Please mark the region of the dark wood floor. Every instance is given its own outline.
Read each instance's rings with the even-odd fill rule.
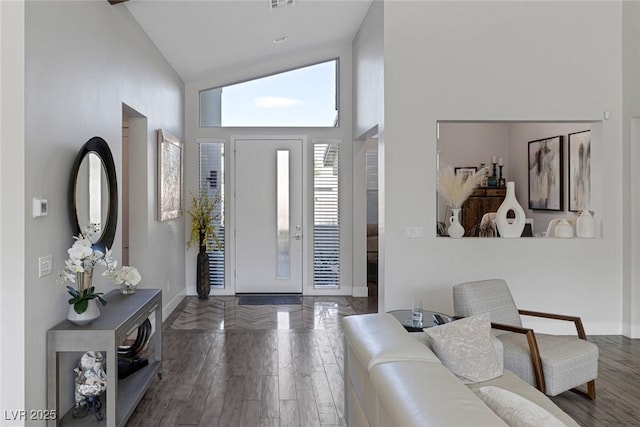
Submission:
[[[154,381],[126,426],[344,426],[343,354],[342,333],[339,320],[347,315],[377,311],[377,301],[372,298],[330,297],[304,297],[302,306],[238,306],[235,297],[212,298],[205,302],[188,296],[163,324],[164,342],[163,349],[164,379]],[[583,426],[640,426],[640,341],[617,336],[598,336],[589,338],[600,347],[600,370],[597,382],[597,399],[593,403],[569,391],[552,399]]]
[[[590,401],[574,393],[568,392],[552,398],[552,400],[580,424],[586,427],[607,426],[640,426],[640,340],[627,338],[620,336],[591,336],[588,340],[598,345],[600,354],[599,361],[599,375],[596,381],[596,390],[597,396],[595,401]]]
[[[347,315],[378,311],[375,299],[344,297],[303,297],[303,305],[263,306],[238,306],[236,297],[211,298],[205,302],[193,297],[187,297],[163,324],[163,380],[155,379],[126,426],[345,426],[343,408],[344,397],[343,378],[343,337],[339,319]]]

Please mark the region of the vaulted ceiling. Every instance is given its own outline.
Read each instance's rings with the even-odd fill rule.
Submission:
[[[372,0],[295,0],[294,4],[273,9],[271,2],[286,3],[286,0],[132,0],[113,6],[127,8],[185,82],[196,80],[220,68],[241,65],[245,66],[274,57],[281,57],[343,40],[351,41],[355,35],[370,6]]]

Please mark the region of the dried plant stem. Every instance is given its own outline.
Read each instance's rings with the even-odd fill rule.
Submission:
[[[460,208],[466,199],[472,194],[474,190],[480,183],[486,172],[486,167],[480,170],[471,175],[466,176],[460,175],[456,175],[452,167],[448,166],[440,169],[438,173],[438,193],[446,201],[447,205],[453,209]]]

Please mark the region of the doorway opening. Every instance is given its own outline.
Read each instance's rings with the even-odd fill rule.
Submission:
[[[366,142],[366,149],[365,153],[366,159],[366,224],[367,242],[366,246],[367,252],[367,280],[368,296],[377,298],[378,294],[378,265],[379,243],[378,233],[379,225],[378,200],[378,181],[379,175],[378,142],[378,138],[369,138]]]
[[[122,104],[122,148],[121,152],[122,166],[121,179],[119,183],[121,196],[121,203],[122,207],[120,220],[122,229],[121,258],[122,265],[136,264],[136,260],[131,260],[131,249],[137,238],[130,232],[134,230],[134,234],[140,234],[144,228],[146,210],[131,211],[130,200],[146,200],[146,192],[145,188],[146,178],[146,169],[140,168],[135,168],[135,164],[144,164],[145,153],[147,142],[147,118],[126,104]],[[139,245],[143,236],[140,236],[138,242]]]

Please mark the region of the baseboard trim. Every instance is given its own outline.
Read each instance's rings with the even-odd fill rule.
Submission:
[[[368,297],[368,287],[364,286],[358,287],[354,286],[352,289],[352,296],[355,297]]]
[[[163,313],[163,322],[166,320],[169,315],[173,312],[186,296],[186,290],[183,289],[183,290],[178,293],[169,303],[164,306],[162,311]]]

